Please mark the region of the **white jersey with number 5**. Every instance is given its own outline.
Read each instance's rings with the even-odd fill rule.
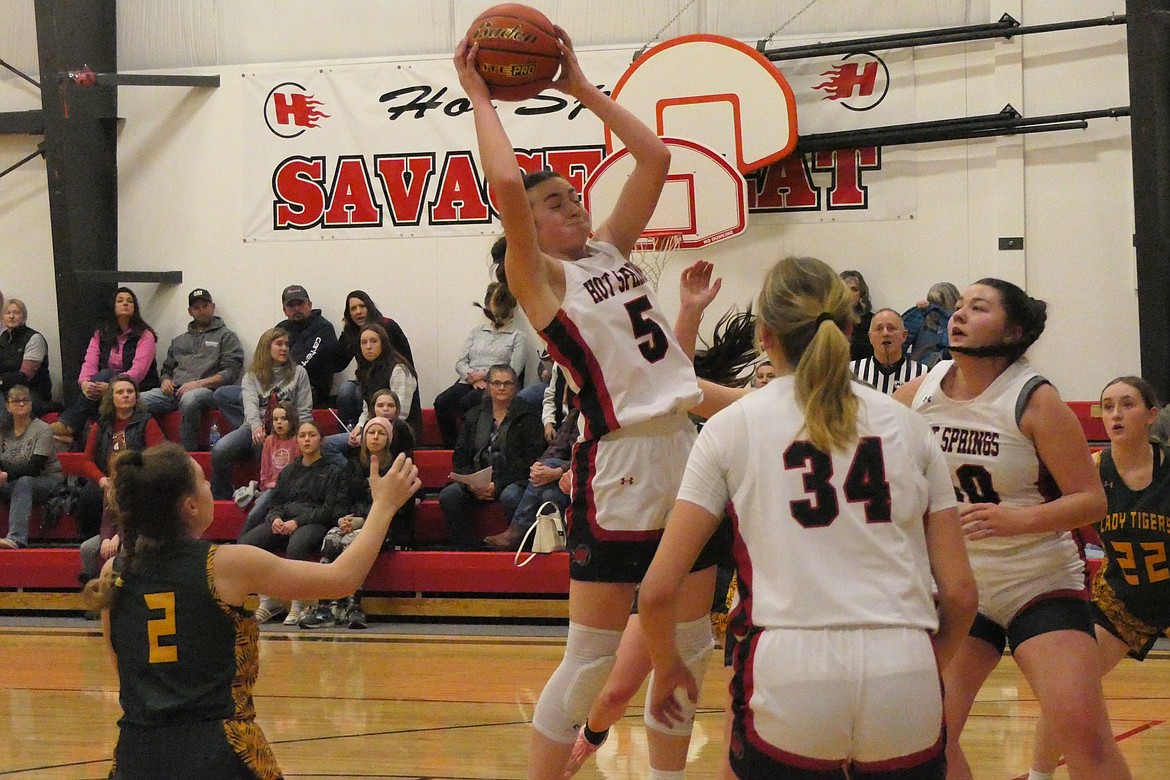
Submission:
[[[566,290],[560,311],[541,332],[553,360],[564,368],[577,394],[586,439],[598,439],[606,433],[663,415],[686,411],[702,398],[692,364],[679,345],[644,272],[607,243],[588,241],[589,257],[565,264]]]
[[[859,401],[858,441],[847,450],[825,455],[804,438],[804,417],[796,398],[793,376],[785,376],[748,395],[708,420],[695,444],[678,497],[719,516],[730,499],[736,512],[735,553],[740,580],[741,607],[749,625],[767,629],[897,627],[936,629],[937,624],[923,515],[957,505],[944,461],[926,423],[903,405],[859,382],[852,384]]]

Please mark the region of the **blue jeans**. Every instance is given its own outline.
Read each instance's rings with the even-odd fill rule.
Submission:
[[[8,531],[7,538],[23,548],[28,546],[29,526],[34,502],[43,502],[53,490],[63,482],[62,475],[42,475],[40,476],[22,476],[0,488],[0,495],[7,496],[10,504],[9,508]]]
[[[214,390],[214,404],[228,423],[234,428],[240,428],[244,422],[244,412],[242,400],[242,385],[224,385]]]
[[[510,524],[526,531],[535,523],[537,511],[546,501],[550,501],[558,506],[563,515],[570,501],[569,496],[559,489],[559,480],[540,486],[534,485],[531,481],[527,482],[522,496],[514,512],[510,517]],[[570,461],[551,458],[542,460],[543,465],[553,468],[566,468]]]
[[[336,400],[338,415],[345,424],[352,427],[361,415],[365,403],[360,386],[354,381],[348,381],[341,384],[336,395]]]
[[[339,466],[345,466],[346,462],[346,458],[351,451],[348,432],[342,432],[337,434],[332,434],[324,437],[322,444],[322,457]]]
[[[236,462],[250,456],[258,459],[263,449],[263,445],[254,443],[251,429],[243,427],[238,428],[224,435],[211,450],[212,480],[212,492],[215,500],[229,500],[233,497],[234,487],[232,481],[232,473]]]
[[[482,540],[476,536],[473,519],[469,511],[478,501],[474,494],[462,483],[451,483],[440,491],[439,502],[452,543],[460,549],[471,550],[482,549]],[[526,482],[518,482],[506,486],[501,492],[499,499],[506,517],[512,517],[521,499]]]
[[[526,387],[519,391],[517,395],[523,400],[538,410],[542,410],[544,395],[549,384],[540,382]]]
[[[92,400],[79,393],[72,403],[60,414],[58,420],[72,430],[75,436],[79,436],[90,418],[96,417],[99,408],[100,400]],[[118,373],[108,368],[97,371],[90,381],[95,382],[108,382]]]
[[[153,416],[165,415],[177,409],[180,413],[180,442],[187,451],[192,452],[199,450],[198,436],[205,411],[216,408],[214,390],[207,388],[198,388],[187,392],[180,398],[173,393],[167,396],[159,387],[142,393],[141,399],[147,411]]]

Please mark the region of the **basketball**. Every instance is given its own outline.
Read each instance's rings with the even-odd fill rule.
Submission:
[[[482,13],[472,24],[468,32],[468,40],[473,44],[478,44],[477,66],[493,97],[504,100],[522,100],[535,95],[544,89],[556,74],[560,65],[560,55],[556,30],[548,18],[538,10],[521,4],[508,3],[491,7]]]

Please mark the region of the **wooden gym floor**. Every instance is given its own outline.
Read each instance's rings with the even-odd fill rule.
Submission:
[[[409,634],[377,624],[365,633],[340,630],[318,633],[265,627],[261,647],[261,676],[255,693],[258,717],[288,778],[523,778],[528,722],[541,687],[560,659],[564,636],[513,636],[505,626],[498,636],[470,635],[455,626],[451,635]],[[0,778],[72,780],[106,777],[120,713],[113,664],[93,623],[53,621],[58,627],[23,621],[0,629]],[[1142,665],[1126,659],[1105,683],[1114,730],[1136,778],[1170,778],[1170,654],[1160,650]],[[1025,776],[1037,704],[1011,659],[1006,657],[978,698],[964,739],[977,779],[1010,780]],[[621,780],[647,777],[648,767],[640,696],[594,760],[577,777]],[[722,709],[726,693],[724,672],[714,658],[702,692],[687,777],[716,778],[721,749]]]

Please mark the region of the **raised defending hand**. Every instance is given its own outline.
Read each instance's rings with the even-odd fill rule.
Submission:
[[[676,696],[676,690],[682,689],[692,702],[698,702],[698,686],[690,670],[676,654],[672,665],[667,671],[655,668],[651,696],[650,708],[652,716],[663,724],[672,725],[683,722],[682,707]]]
[[[490,102],[490,95],[487,86],[478,70],[476,59],[478,52],[478,44],[471,44],[468,38],[464,37],[458,45],[454,57],[454,65],[460,84],[468,98],[475,102],[482,100]]]
[[[412,460],[403,454],[399,454],[386,474],[379,476],[378,454],[371,454],[370,460],[369,485],[374,504],[385,503],[389,504],[397,510],[421,487],[418,471]]]
[[[680,280],[680,308],[688,310],[702,312],[714,299],[718,294],[721,288],[722,279],[718,278],[712,281],[714,267],[712,263],[702,260],[698,260],[683,271]]]

